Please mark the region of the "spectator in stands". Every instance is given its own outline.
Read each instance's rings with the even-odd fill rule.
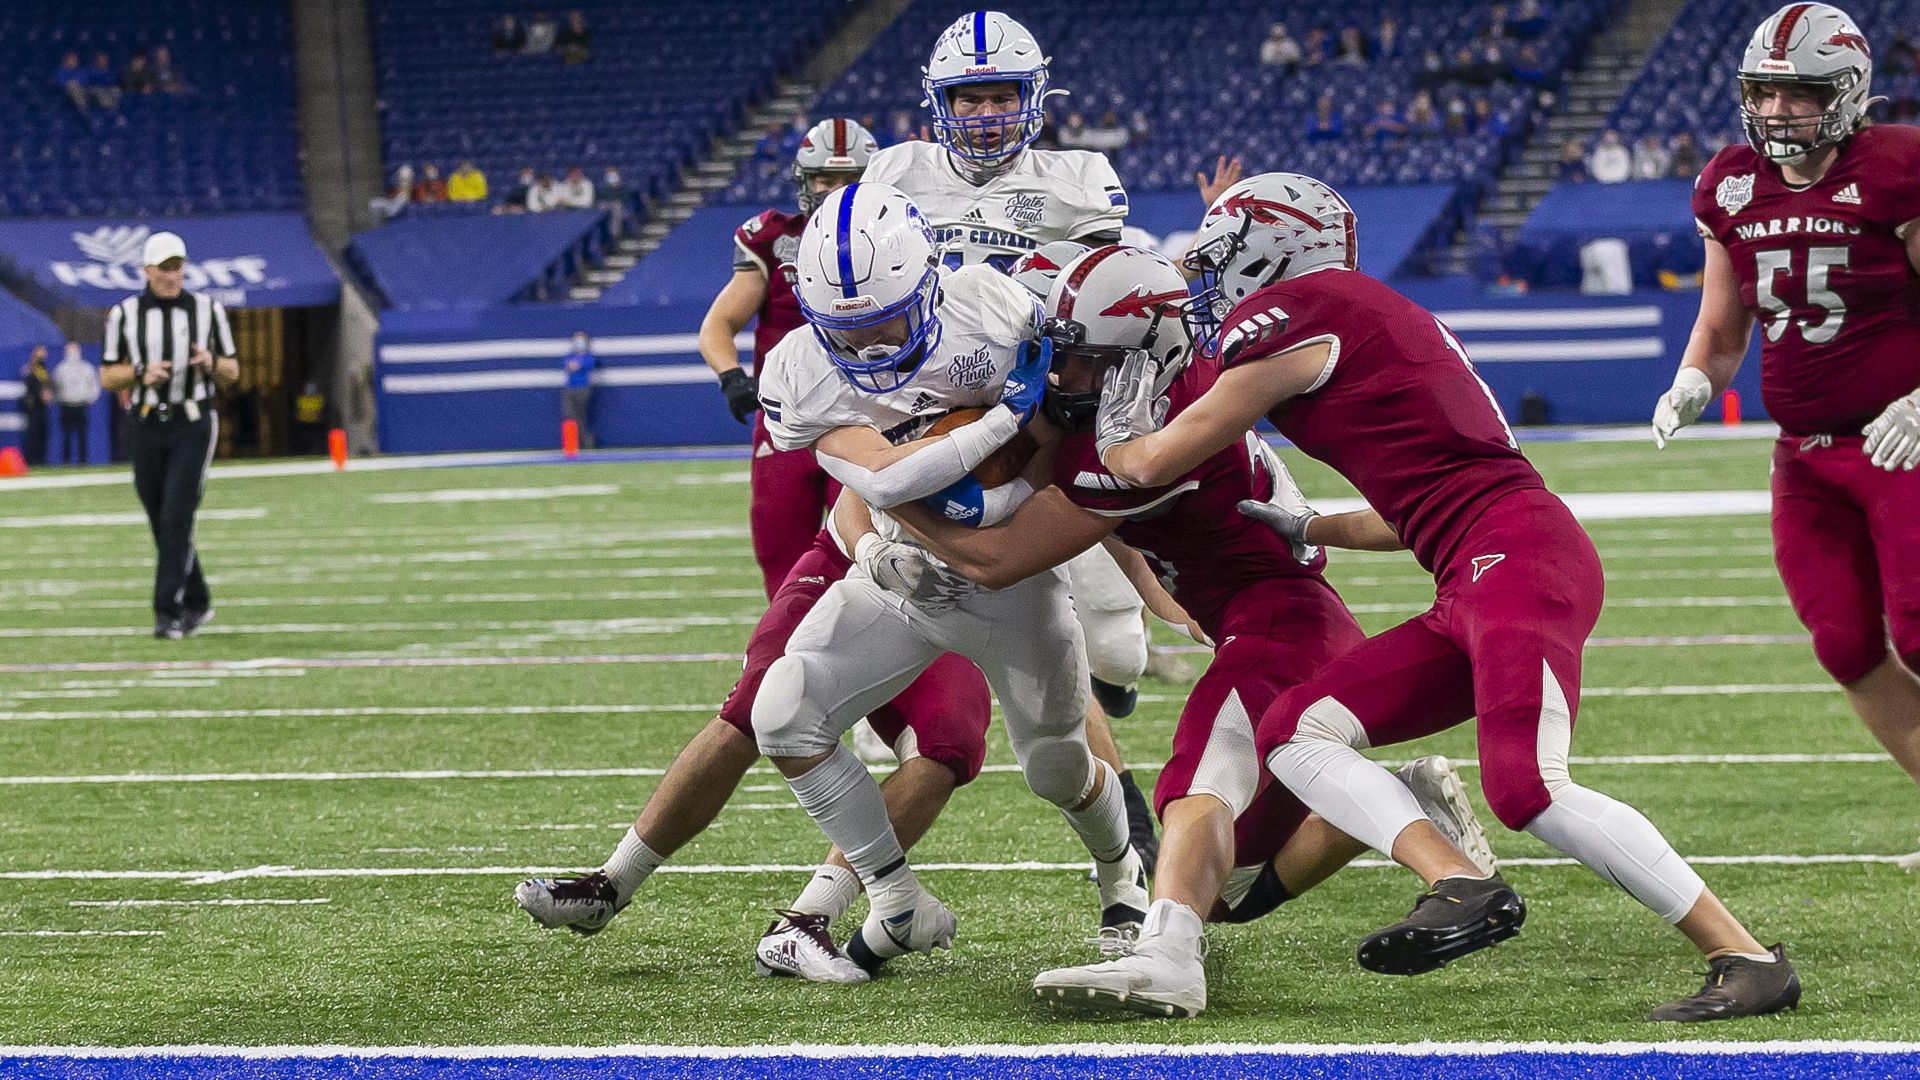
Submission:
[[[1521,0],[1517,11],[1508,22],[1506,31],[1509,36],[1525,40],[1537,38],[1546,32],[1549,26],[1549,17],[1539,0]]]
[[[1435,109],[1430,91],[1423,89],[1416,91],[1407,108],[1404,125],[1407,133],[1417,136],[1429,136],[1439,134],[1442,129],[1442,123]]]
[[[403,211],[412,199],[414,171],[409,164],[401,164],[396,168],[391,182],[382,195],[369,201],[370,208],[385,220],[391,219]]]
[[[54,399],[58,406],[62,435],[62,460],[64,464],[86,464],[88,456],[87,437],[92,407],[100,394],[101,388],[96,369],[83,357],[79,343],[67,342],[62,361],[52,369],[52,383]]]
[[[157,90],[162,93],[173,94],[184,93],[187,88],[185,81],[173,65],[169,47],[159,46],[152,51],[151,64]]]
[[[628,200],[628,190],[618,169],[610,166],[604,171],[602,179],[596,187],[596,204],[610,213],[610,230],[616,237],[624,234],[629,213]]]
[[[1487,10],[1487,24],[1484,36],[1490,40],[1496,41],[1512,35],[1509,25],[1509,7],[1505,4],[1492,4]]]
[[[81,65],[79,53],[70,51],[64,55],[61,65],[57,70],[54,79],[77,109],[84,114],[90,105],[89,74]]]
[[[156,89],[157,81],[144,53],[136,52],[131,58],[127,67],[121,75],[120,85],[124,92],[131,94],[150,94]]]
[[[449,197],[448,187],[436,164],[428,163],[423,165],[420,177],[415,184],[411,193],[413,202],[421,204],[447,202]]]
[[[96,106],[109,110],[117,109],[122,93],[118,79],[114,73],[110,59],[105,52],[96,52],[92,67],[88,73],[89,95]]]
[[[485,174],[475,166],[471,160],[463,160],[449,177],[445,186],[448,201],[459,203],[471,203],[484,202],[488,196],[488,186]]]
[[[1382,19],[1377,29],[1374,46],[1375,45],[1375,58],[1391,58],[1398,55],[1398,22],[1390,15]]]
[[[1672,156],[1659,136],[1650,133],[1641,136],[1632,149],[1632,174],[1635,179],[1660,179],[1669,175],[1672,167]]]
[[[526,212],[530,208],[533,190],[536,184],[534,169],[524,167],[519,173],[513,185],[508,189],[501,202],[495,206],[493,212],[497,214]]]
[[[503,14],[495,23],[492,40],[493,49],[496,55],[521,52],[527,47],[527,32],[513,14]]]
[[[591,209],[595,203],[595,192],[593,183],[584,173],[582,169],[576,166],[568,170],[563,181],[558,188],[558,197],[556,208]]]
[[[888,129],[888,145],[911,141],[918,141],[920,137],[911,112],[904,109],[896,109],[891,114]]]
[[[526,201],[527,212],[540,213],[560,208],[560,187],[550,173],[541,173],[529,191]]]
[[[22,452],[27,465],[45,464],[47,458],[49,435],[49,414],[53,401],[50,373],[46,364],[47,350],[44,345],[34,345],[29,360],[20,373],[23,389],[18,406],[24,422]]]
[[[1465,100],[1458,96],[1453,96],[1448,100],[1443,128],[1444,134],[1456,138],[1463,138],[1472,134],[1474,129],[1470,117],[1469,108]]]
[[[1064,149],[1078,149],[1086,147],[1087,127],[1084,118],[1080,112],[1070,112],[1066,121],[1061,127],[1057,135],[1058,145]]]
[[[1572,181],[1583,181],[1588,179],[1585,156],[1585,149],[1577,137],[1569,137],[1562,144],[1559,168],[1560,179]]]
[[[556,43],[558,35],[558,25],[547,12],[537,12],[527,25],[526,40],[523,51],[529,54],[544,54],[552,51]]]
[[[1692,133],[1683,131],[1675,137],[1672,147],[1671,176],[1679,178],[1690,179],[1697,177],[1703,165],[1702,155]]]
[[[1349,65],[1362,66],[1366,64],[1369,58],[1365,39],[1358,27],[1349,23],[1340,32],[1335,53],[1335,62]]]
[[[1336,141],[1344,137],[1344,117],[1336,106],[1333,92],[1324,90],[1318,100],[1313,114],[1307,122],[1305,136],[1308,142],[1321,142]]]
[[[1133,111],[1128,127],[1130,138],[1130,145],[1138,144],[1147,140],[1151,133],[1151,117],[1145,108],[1137,108]]]
[[[1535,87],[1545,86],[1551,79],[1551,71],[1534,44],[1526,44],[1521,47],[1512,66],[1512,75],[1520,83]]]
[[[1632,165],[1631,154],[1617,133],[1610,128],[1602,131],[1587,158],[1587,171],[1592,179],[1601,183],[1620,183],[1632,177]]]
[[[1301,45],[1301,57],[1299,63],[1302,67],[1316,66],[1328,59],[1330,47],[1329,37],[1325,28],[1317,26],[1310,29]]]
[[[1906,32],[1897,32],[1886,51],[1884,62],[1887,70],[1896,73],[1920,72],[1920,49],[1916,49]]]
[[[566,64],[575,64],[583,62],[589,58],[590,32],[583,12],[575,10],[568,14],[566,23],[557,33],[556,42],[563,60]]]
[[[1260,53],[1260,59],[1263,65],[1283,67],[1290,71],[1299,65],[1302,54],[1301,45],[1291,37],[1284,23],[1274,23],[1270,28],[1268,38],[1263,42]]]
[[[1377,103],[1375,112],[1363,129],[1364,137],[1377,143],[1385,143],[1399,139],[1407,133],[1408,125],[1401,117],[1393,100],[1383,98]]]
[[[570,348],[563,361],[565,380],[562,393],[562,408],[563,420],[572,420],[577,424],[581,446],[591,449],[598,443],[591,426],[591,409],[594,390],[593,379],[597,359],[592,351],[589,337],[584,330],[578,330],[573,335]]]
[[[1510,128],[1510,122],[1507,115],[1494,109],[1490,100],[1485,97],[1479,97],[1474,100],[1472,108],[1472,130],[1481,133],[1490,133],[1497,136],[1504,136]]]

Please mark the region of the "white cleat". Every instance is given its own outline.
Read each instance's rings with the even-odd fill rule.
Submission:
[[[1151,903],[1144,866],[1137,851],[1130,844],[1121,858],[1113,863],[1095,861],[1095,877],[1099,884],[1101,911],[1099,930],[1102,940],[1101,951],[1104,956],[1112,954],[1104,941],[1112,930],[1123,941],[1137,933]]]
[[[1202,923],[1190,909],[1166,899],[1152,904],[1132,952],[1120,958],[1090,965],[1049,970],[1038,975],[1032,984],[1037,998],[1064,1006],[1101,1011],[1122,1011],[1160,1017],[1195,1017],[1206,1008],[1205,950]]]
[[[626,904],[604,872],[596,870],[576,877],[555,879],[537,878],[524,880],[515,888],[514,899],[538,924],[547,929],[565,928],[583,936],[590,936],[602,930]]]
[[[957,929],[957,919],[949,909],[924,888],[911,908],[885,917],[873,912],[848,943],[845,955],[868,974],[874,973],[886,960],[916,952],[930,952],[935,949],[950,949]]]
[[[1492,850],[1485,830],[1468,800],[1465,788],[1453,763],[1445,756],[1433,755],[1412,761],[1397,771],[1396,776],[1414,795],[1423,812],[1431,822],[1483,872],[1491,874],[1498,870],[1498,861]]]
[[[870,764],[887,764],[898,760],[894,750],[871,726],[870,722],[863,718],[852,727],[852,740],[854,753],[864,762]]]
[[[807,981],[840,984],[855,984],[870,981],[870,974],[848,959],[832,941],[825,915],[781,911],[756,946],[754,968],[756,975],[796,977]]]

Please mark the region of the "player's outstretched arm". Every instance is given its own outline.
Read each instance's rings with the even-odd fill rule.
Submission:
[[[829,431],[815,442],[816,456],[824,470],[876,508],[889,510],[939,492],[960,480],[1018,432],[1020,419],[1007,409],[996,407],[979,420],[944,434],[897,445],[891,444],[872,427],[846,426]]]
[[[1725,391],[1744,360],[1752,332],[1751,319],[1740,299],[1738,281],[1725,247],[1709,237],[1706,241],[1700,308],[1672,386],[1657,402],[1652,424],[1654,441],[1659,449],[1681,428],[1694,423],[1715,394]]]
[[[1102,399],[1097,440],[1102,464],[1113,475],[1137,487],[1158,487],[1172,482],[1219,451],[1235,443],[1277,404],[1309,390],[1325,375],[1332,345],[1320,340],[1269,356],[1254,358],[1230,366],[1207,392],[1162,429],[1154,405],[1158,396],[1147,377],[1127,378],[1127,364],[1109,373]]]
[[[1266,525],[1291,543],[1331,548],[1385,552],[1404,550],[1405,546],[1397,534],[1373,508],[1331,515],[1321,515],[1310,508],[1296,509],[1270,502],[1243,500],[1238,505],[1239,512]]]
[[[1211,647],[1215,644],[1186,610],[1165,588],[1142,555],[1119,539],[1117,535],[1109,535],[1102,544],[1128,579],[1148,610],[1161,620],[1193,641]]]
[[[1076,506],[1057,488],[1049,487],[1026,500],[1003,525],[979,530],[954,524],[929,507],[917,504],[898,507],[890,513],[942,560],[974,582],[990,590],[1004,589],[1062,564],[1104,539],[1117,523]]]
[[[732,277],[713,301],[700,326],[698,344],[703,360],[717,376],[731,414],[744,424],[758,406],[756,382],[740,365],[734,339],[748,324],[767,300],[767,278],[757,270],[737,268]]]

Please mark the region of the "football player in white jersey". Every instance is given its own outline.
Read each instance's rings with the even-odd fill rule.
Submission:
[[[791,636],[784,655],[769,668],[751,716],[759,747],[788,780],[797,799],[850,862],[870,895],[871,913],[847,946],[847,956],[870,971],[890,957],[950,946],[957,921],[918,881],[889,822],[879,787],[839,738],[853,722],[896,694],[943,652],[958,652],[978,664],[1001,703],[1010,744],[1032,791],[1060,808],[1094,860],[1100,883],[1102,929],[1136,927],[1148,901],[1140,858],[1131,845],[1117,774],[1089,751],[1083,726],[1088,686],[1083,647],[1063,573],[1051,571],[999,592],[981,591],[934,559],[883,512],[891,507],[922,500],[964,523],[989,524],[1007,516],[1032,489],[1024,480],[985,490],[971,472],[1019,431],[1041,400],[1050,348],[1037,340],[1038,305],[1030,293],[988,267],[943,268],[931,228],[913,202],[895,187],[862,182],[833,193],[809,220],[796,261],[797,293],[810,327],[792,332],[771,351],[759,392],[770,438],[780,450],[813,449],[823,468],[871,507],[879,535],[862,536],[848,576],[832,585]],[[980,419],[933,438],[917,438],[945,413],[970,406],[988,410]]]
[[[960,17],[937,38],[922,80],[935,142],[901,142],[872,156],[865,178],[899,186],[926,215],[951,267],[986,264],[1011,274],[1017,261],[1051,242],[1074,241],[1094,247],[1118,241],[1128,210],[1127,195],[1109,161],[1097,151],[1031,149],[1043,126],[1045,101],[1061,91],[1051,87],[1047,56],[1022,24],[997,11],[975,11]],[[1076,611],[1087,647],[1094,699],[1089,705],[1089,735],[1099,756],[1120,770],[1122,761],[1106,720],[1131,714],[1137,698],[1136,685],[1150,658],[1141,599],[1107,550],[1096,546],[1068,563]],[[1133,840],[1151,871],[1157,850],[1151,810],[1129,771],[1120,771]]]

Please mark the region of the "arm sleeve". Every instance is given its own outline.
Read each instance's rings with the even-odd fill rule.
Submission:
[[[933,495],[954,484],[969,479],[972,470],[1019,431],[1018,420],[1009,408],[997,407],[975,422],[953,430],[945,439],[935,440],[879,470],[872,470],[816,449],[816,456],[823,469],[874,507],[884,509]]]

